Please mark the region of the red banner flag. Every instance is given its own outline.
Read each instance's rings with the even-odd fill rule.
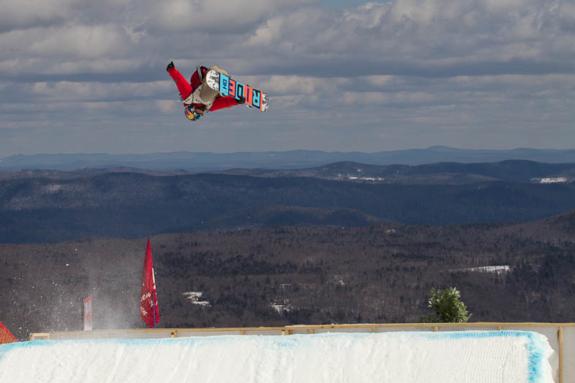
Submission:
[[[141,294],[140,307],[141,317],[148,327],[152,328],[159,323],[160,319],[157,297],[152,255],[150,239],[148,239],[147,243],[143,275]]]

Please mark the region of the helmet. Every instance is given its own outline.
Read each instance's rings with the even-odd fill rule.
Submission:
[[[191,121],[195,121],[199,120],[202,116],[200,113],[196,112],[193,106],[192,105],[185,107],[185,115],[187,119]]]

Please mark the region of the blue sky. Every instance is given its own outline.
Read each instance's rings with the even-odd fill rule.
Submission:
[[[575,141],[575,2],[562,0],[391,0],[383,2],[291,0],[98,0],[0,0],[0,157],[23,153],[132,153],[186,151],[210,151],[219,152],[318,149],[332,151],[374,151],[445,145],[466,148],[572,148]],[[271,96],[271,111],[262,114],[243,107],[212,113],[198,123],[187,122],[175,88],[164,68],[171,59],[186,76],[199,64],[223,66],[236,77],[267,90]]]

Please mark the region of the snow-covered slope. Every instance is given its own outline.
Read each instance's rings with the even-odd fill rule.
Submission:
[[[278,336],[219,336],[167,339],[115,340],[37,341],[0,346],[0,383],[26,382],[31,383],[144,383],[151,382],[176,383],[191,382],[214,383],[293,383],[344,383],[376,382],[381,383],[497,383],[503,382],[524,383],[553,383],[548,357],[552,352],[544,336],[536,333],[516,331],[472,332],[363,333]]]

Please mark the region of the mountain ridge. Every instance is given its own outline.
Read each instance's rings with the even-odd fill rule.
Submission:
[[[299,150],[256,152],[217,153],[205,152],[174,152],[142,154],[109,154],[103,153],[85,154],[56,154],[12,155],[0,159],[0,169],[20,170],[29,169],[37,169],[72,170],[97,167],[129,167],[153,169],[212,170],[221,170],[235,167],[248,168],[295,168],[319,166],[340,161],[351,161],[369,164],[384,165],[398,164],[415,165],[440,162],[492,162],[512,159],[529,160],[541,162],[559,163],[575,162],[575,149],[533,149],[529,148],[505,149],[462,149],[436,146],[427,148],[368,152],[351,151],[347,152],[335,151],[331,152],[316,150]]]
[[[436,225],[525,222],[575,209],[575,182],[565,182],[548,184],[496,179],[478,179],[464,175],[456,175],[454,180],[443,175],[433,182],[389,183],[360,180],[336,180],[317,177],[262,177],[215,173],[154,175],[143,172],[101,172],[82,174],[77,177],[64,174],[57,177],[10,177],[0,180],[0,243],[52,242],[97,237],[127,238],[160,233],[228,228],[319,224],[323,225],[364,226],[379,222],[393,222],[416,225]]]

